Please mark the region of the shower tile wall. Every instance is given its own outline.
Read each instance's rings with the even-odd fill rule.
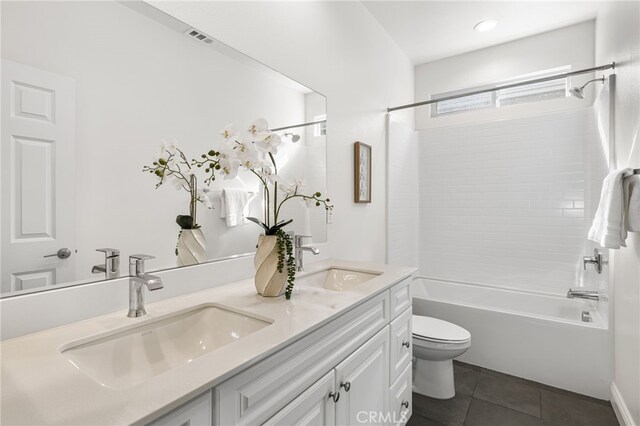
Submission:
[[[587,184],[593,181],[587,172],[592,156],[602,155],[593,149],[599,144],[591,108],[454,127],[437,128],[418,132],[419,142],[420,174],[419,179],[420,273],[425,276],[451,280],[562,294],[582,279],[581,257],[592,248],[584,238],[592,220],[584,215],[592,215],[593,207],[585,208],[585,199],[590,204],[598,201],[600,188]]]
[[[389,205],[388,214],[388,224],[387,261],[392,264],[412,266],[418,266],[418,211],[419,204],[418,199],[418,153],[417,132],[400,121],[390,118],[388,125],[388,200]]]

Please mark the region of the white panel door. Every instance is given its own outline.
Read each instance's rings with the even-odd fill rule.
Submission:
[[[2,59],[1,66],[1,170],[1,238],[2,242],[0,272],[2,293],[6,293],[53,285],[74,280],[75,211],[75,83],[73,79]],[[57,256],[58,251],[65,248],[71,251],[71,257]]]
[[[376,424],[383,425],[388,424],[390,420],[388,406],[389,376],[389,330],[387,326],[342,362],[336,368],[336,388],[339,393],[339,399],[336,405],[336,425],[372,425]]]
[[[336,404],[340,400],[334,401],[333,397],[335,392],[335,372],[332,370],[324,376],[271,418],[262,426],[331,426],[335,425],[335,408]]]

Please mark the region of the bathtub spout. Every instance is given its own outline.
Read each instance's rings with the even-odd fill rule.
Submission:
[[[592,300],[599,301],[601,297],[599,291],[583,290],[576,290],[570,289],[567,293],[567,298],[571,299],[578,298]]]

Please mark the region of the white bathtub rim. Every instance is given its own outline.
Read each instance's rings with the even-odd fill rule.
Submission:
[[[564,299],[567,295],[560,292],[540,291],[538,290],[524,289],[516,287],[504,286],[474,282],[453,280],[444,278],[432,277],[420,275],[416,275],[411,280],[416,281],[422,279],[432,281],[436,281],[469,286],[493,289],[508,292],[521,294],[522,293],[531,294],[541,296]],[[582,289],[582,287],[577,286],[567,287],[567,291],[570,289]],[[604,302],[608,301],[606,300],[608,295],[604,294],[602,295],[605,296]]]
[[[432,297],[417,296],[414,293],[413,298],[423,299],[446,304],[496,312],[523,317],[553,322],[570,326],[582,327],[603,330],[608,330],[608,326],[601,317],[597,309],[593,309],[593,312],[597,314],[598,322],[585,322],[574,320],[562,319],[550,316],[534,314],[482,305],[467,303]],[[425,277],[414,277],[413,281],[420,279],[424,279],[434,281],[439,281],[457,284],[469,285],[473,286],[475,284],[470,284],[454,281],[439,280]],[[510,290],[499,287],[492,287],[493,289],[516,293],[521,292],[516,290]],[[560,298],[559,296],[553,295],[543,295],[549,297]],[[535,293],[537,296],[542,294]]]

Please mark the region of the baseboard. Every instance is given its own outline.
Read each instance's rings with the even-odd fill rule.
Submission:
[[[634,422],[632,417],[615,383],[611,383],[611,401],[613,409],[620,425],[625,426],[637,426]]]

